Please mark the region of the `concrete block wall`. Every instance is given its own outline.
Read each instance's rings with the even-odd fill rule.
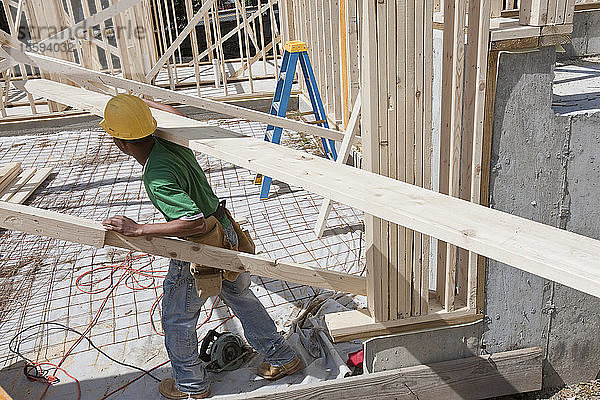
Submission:
[[[552,85],[556,58],[555,47],[526,53],[502,53],[500,57],[493,132],[490,191],[490,206],[497,209],[594,238],[600,239],[600,135],[600,112],[591,112],[569,115],[556,115],[552,109]],[[545,350],[544,385],[550,387],[593,379],[597,376],[600,365],[600,299],[585,294],[494,261],[488,261],[486,273],[486,311],[483,344],[485,350],[490,353],[540,345]]]
[[[594,55],[600,55],[600,10],[587,10],[585,11],[579,11],[575,12],[573,24],[572,42],[563,46],[565,53],[559,53],[557,56],[559,60],[569,59],[575,57]]]

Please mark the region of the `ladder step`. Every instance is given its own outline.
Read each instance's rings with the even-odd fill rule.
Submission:
[[[278,101],[272,103],[271,111],[272,111],[271,113],[275,112],[275,114],[278,114],[279,110],[280,102]]]
[[[322,124],[328,122],[324,119],[320,120],[314,121],[307,121],[308,124]]]

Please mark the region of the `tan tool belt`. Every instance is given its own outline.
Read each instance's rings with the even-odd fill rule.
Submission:
[[[247,230],[242,230],[240,226],[233,218],[228,210],[223,206],[224,202],[220,205],[221,206],[232,225],[238,237],[238,245],[234,246],[226,238],[224,229],[220,221],[213,215],[206,218],[207,231],[205,233],[188,237],[186,239],[202,244],[254,254],[255,254],[255,245]],[[194,277],[197,291],[199,296],[204,298],[217,295],[221,292],[223,278],[229,281],[235,281],[240,273],[232,271],[226,271],[198,264],[190,264],[190,271]]]

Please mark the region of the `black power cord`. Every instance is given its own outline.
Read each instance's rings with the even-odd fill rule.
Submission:
[[[52,322],[42,322],[30,326],[20,331],[13,337],[9,343],[9,350],[23,359],[26,363],[24,367],[24,374],[28,379],[45,383],[53,384],[58,382],[57,378],[53,376],[49,376],[48,372],[52,367],[47,370],[42,368],[21,353],[20,348],[22,342],[38,334],[36,332],[25,337],[22,336],[27,332],[41,326],[45,326],[52,330],[61,330],[73,333],[80,336],[80,340],[85,339],[90,345],[94,349],[113,362],[122,366],[134,369],[143,373],[158,382],[162,381],[153,375],[148,371],[142,368],[116,360],[105,352],[96,346],[91,339],[78,331],[71,328],[63,324]]]

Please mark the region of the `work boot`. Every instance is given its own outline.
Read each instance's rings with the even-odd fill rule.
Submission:
[[[285,376],[290,375],[294,373],[303,368],[303,363],[299,356],[295,355],[297,356],[291,361],[281,366],[273,366],[268,362],[266,361],[259,365],[258,369],[257,374],[263,378],[269,380],[276,380]]]
[[[176,387],[175,382],[172,378],[166,378],[161,381],[159,385],[159,390],[160,394],[168,399],[176,400],[181,399],[201,399],[206,398],[210,396],[210,388],[207,388],[204,392],[192,394],[182,392]]]

